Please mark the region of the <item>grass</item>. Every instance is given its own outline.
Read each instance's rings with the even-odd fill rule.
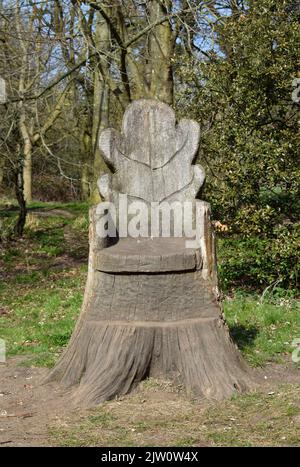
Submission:
[[[299,446],[300,422],[299,385],[281,385],[276,392],[267,394],[259,393],[236,397],[229,401],[211,404],[199,403],[187,400],[182,394],[168,390],[153,379],[151,387],[141,384],[137,392],[128,396],[124,400],[108,402],[88,414],[84,414],[79,417],[52,423],[50,430],[54,443],[59,446],[183,446]],[[158,392],[160,397],[154,397]]]
[[[286,385],[270,395],[257,393],[210,405],[188,401],[180,390],[169,383],[147,379],[135,393],[125,398],[107,403],[97,409],[76,417],[53,423],[50,431],[54,444],[68,446],[188,446],[211,445],[245,446],[264,445],[299,445],[300,408],[299,401],[299,385]],[[86,204],[33,203],[27,221],[24,238],[16,242],[0,244],[0,338],[5,339],[9,356],[19,355],[24,357],[25,364],[51,367],[67,343],[71,334],[81,306],[87,270],[87,243],[88,217]],[[247,361],[253,366],[262,366],[271,361],[280,362],[290,358],[293,339],[300,337],[300,302],[286,293],[277,294],[275,289],[272,294],[262,296],[238,291],[224,298],[224,309],[231,332]],[[1,217],[11,223],[14,215],[9,211],[10,217]]]
[[[250,364],[254,366],[261,366],[270,360],[281,362],[284,356],[288,355],[293,351],[292,340],[300,336],[300,307],[299,302],[295,299],[287,299],[281,298],[275,299],[271,297],[262,301],[259,296],[239,293],[237,292],[234,297],[228,297],[224,302],[224,307],[226,316],[232,335]]]
[[[0,284],[1,303],[0,308],[0,337],[6,341],[9,356],[27,354],[31,356],[27,363],[45,366],[52,366],[71,334],[81,305],[86,274],[86,265],[80,262],[86,262],[87,250],[87,206],[67,204],[69,205],[43,203],[39,203],[33,206],[47,211],[50,215],[46,217],[40,217],[31,211],[27,219],[24,238],[17,242],[5,244],[0,251],[0,262],[2,269],[2,280]],[[51,215],[51,210],[60,209],[59,216],[55,214]],[[64,216],[64,209],[68,215]]]
[[[27,274],[23,273],[16,277],[14,281],[14,294],[11,293],[12,282],[3,286],[1,293],[2,297],[1,306],[4,313],[0,318],[0,336],[6,340],[9,356],[21,354],[31,354],[31,358],[27,362],[31,364],[46,366],[52,366],[62,348],[69,340],[82,300],[83,290],[82,286],[85,274],[85,268],[77,269],[72,269],[63,272],[51,273],[47,270]]]

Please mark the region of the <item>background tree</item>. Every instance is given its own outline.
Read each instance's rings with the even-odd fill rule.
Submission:
[[[26,199],[30,199],[30,173],[34,173],[33,196],[42,200],[80,198],[96,202],[99,198],[95,183],[101,172],[108,171],[97,144],[99,132],[108,125],[119,129],[122,115],[129,102],[140,97],[155,97],[174,105],[179,115],[188,115],[198,120],[202,128],[201,151],[198,158],[206,165],[208,176],[204,194],[212,203],[215,217],[228,229],[227,249],[232,266],[224,272],[225,276],[263,284],[279,281],[283,283],[296,285],[298,272],[295,266],[295,250],[299,213],[299,191],[297,180],[299,175],[298,104],[292,100],[293,80],[299,76],[299,19],[298,2],[290,1],[261,0],[260,4],[251,0],[227,0],[209,1],[183,0],[111,1],[54,0],[34,2],[1,1],[1,32],[0,73],[7,79],[8,99],[1,128],[1,148],[0,179],[6,192],[14,186],[15,171],[23,167]],[[241,255],[234,255],[237,247]]]
[[[292,100],[292,83],[299,71],[299,16],[289,11],[289,2],[275,2],[271,0],[264,0],[258,4],[254,1],[232,2],[230,14],[225,10],[217,10],[215,14],[214,32],[216,53],[213,49],[207,50],[208,59],[201,63],[193,57],[187,58],[180,77],[185,84],[178,96],[178,110],[183,108],[200,121],[204,130],[202,141],[200,159],[204,160],[209,174],[206,195],[213,202],[215,216],[230,226],[230,231],[243,237],[245,250],[257,250],[257,255],[237,257],[234,265],[236,278],[254,274],[255,280],[263,281],[290,281],[296,285],[298,272],[296,264],[299,214],[299,105]],[[257,245],[257,238],[264,240]],[[289,268],[289,277],[285,276]]]

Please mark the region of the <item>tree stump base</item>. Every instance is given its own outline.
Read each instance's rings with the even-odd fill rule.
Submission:
[[[165,323],[155,322],[125,322],[85,321],[63,360],[55,369],[51,375],[55,380],[59,380],[67,387],[77,386],[74,394],[76,403],[80,405],[92,406],[120,395],[127,394],[142,380],[149,376],[168,378],[185,386],[189,397],[214,399],[218,400],[231,397],[234,392],[244,392],[249,386],[250,381],[247,369],[224,327],[223,320],[216,318],[200,318]]]
[[[128,393],[142,380],[149,376],[168,378],[185,387],[190,397],[217,399],[229,398],[234,392],[242,392],[249,388],[251,381],[249,371],[238,350],[232,341],[211,279],[203,279],[202,271],[197,270],[177,272],[151,273],[108,273],[95,269],[97,248],[91,248],[90,268],[84,304],[80,320],[69,345],[58,364],[52,371],[48,379],[62,382],[66,387],[74,389],[74,400],[77,405],[93,406],[116,396]]]
[[[114,129],[104,130],[100,137],[100,148],[113,173],[104,175],[99,180],[100,195],[114,207],[106,219],[100,222],[95,209],[91,209],[89,269],[84,301],[80,318],[69,345],[47,380],[55,379],[74,389],[75,400],[78,404],[93,405],[128,392],[147,376],[162,376],[184,384],[190,395],[215,399],[230,397],[236,391],[245,391],[251,384],[249,372],[229,334],[218,298],[216,263],[213,232],[211,227],[209,203],[195,199],[205,179],[203,167],[192,164],[198,149],[200,130],[196,121],[184,119],[177,123],[172,108],[155,100],[141,100],[129,105],[124,115],[121,134]],[[195,224],[196,248],[190,249],[181,234],[192,237],[181,208],[190,206],[189,214]],[[166,239],[158,217],[154,222],[148,206],[161,208],[163,225],[167,219],[172,226]],[[110,218],[121,238],[117,240],[109,229],[109,238],[96,234],[96,225],[110,225]],[[137,200],[144,214],[139,220],[128,217],[128,213],[134,214]],[[139,239],[132,233],[146,221]],[[181,212],[174,211],[171,222],[171,210],[174,202]],[[126,208],[120,203],[126,193]],[[162,215],[166,206],[170,216]],[[128,228],[136,220],[136,229]],[[156,225],[156,236],[151,229]],[[116,212],[122,215],[117,220]],[[182,231],[178,235],[178,225]]]

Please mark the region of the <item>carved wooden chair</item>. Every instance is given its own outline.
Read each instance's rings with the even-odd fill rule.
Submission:
[[[151,232],[143,238],[100,238],[97,234],[98,215],[95,208],[91,209],[89,271],[83,307],[79,321],[66,351],[48,379],[59,380],[75,389],[76,400],[88,404],[94,404],[128,392],[147,376],[163,376],[185,384],[187,390],[191,395],[220,399],[247,388],[250,383],[248,370],[230,337],[219,302],[213,232],[210,221],[210,208],[208,203],[195,199],[205,179],[203,167],[192,164],[199,146],[199,126],[195,121],[184,119],[176,124],[174,112],[170,107],[156,100],[140,100],[132,103],[125,112],[121,134],[113,129],[104,130],[100,137],[100,147],[112,173],[103,175],[99,181],[99,190],[104,199],[113,203],[118,211],[120,194],[127,195],[128,206],[138,200],[150,207],[152,203],[192,202],[195,220],[197,208],[200,214],[201,232],[199,246],[186,248],[186,238],[176,236],[174,229],[170,238],[163,237],[160,229],[158,238],[151,238]]]

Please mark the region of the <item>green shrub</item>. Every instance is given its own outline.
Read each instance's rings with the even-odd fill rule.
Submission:
[[[270,285],[293,289],[298,287],[298,281],[300,266],[299,260],[300,252],[300,224],[296,223],[292,225],[285,225],[275,228],[271,238],[261,238],[258,236],[253,236],[246,238],[223,238],[218,240],[219,274],[221,287],[227,291],[230,287],[243,286],[262,289]]]

